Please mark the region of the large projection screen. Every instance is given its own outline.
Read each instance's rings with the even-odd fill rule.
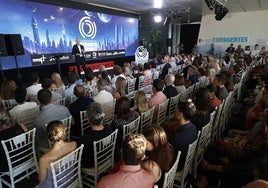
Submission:
[[[18,56],[19,67],[26,67],[37,66],[47,64],[55,64],[57,55],[61,57],[61,62],[73,62],[74,60],[71,54],[72,47],[75,43],[76,38],[81,38],[81,44],[85,46],[86,56],[86,60],[110,58],[118,57],[133,56],[138,45],[138,19],[133,17],[127,17],[119,16],[86,10],[81,10],[52,5],[33,2],[22,0],[1,0],[0,13],[1,11],[0,22],[0,33],[7,34],[21,34],[23,44],[25,52],[24,56]],[[15,64],[14,57],[10,56],[8,57],[0,57],[3,69],[10,69],[15,68]]]

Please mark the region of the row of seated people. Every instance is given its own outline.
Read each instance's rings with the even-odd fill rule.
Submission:
[[[239,108],[235,107],[238,112],[234,114],[239,117],[233,119],[223,137],[216,143],[215,147],[210,148],[205,154],[205,161],[203,162],[200,174],[200,182],[208,181],[209,186],[236,187],[240,187],[244,186],[249,187],[267,187],[267,182],[268,178],[267,173],[267,133],[268,109],[267,96],[268,90],[267,86],[268,82],[267,71],[262,68],[263,64],[253,66],[248,70],[249,74],[242,87],[242,100],[238,101],[237,105],[243,105]],[[255,180],[259,180],[253,183],[248,183]],[[266,62],[268,64],[268,57]]]
[[[39,91],[38,96],[40,102],[43,108],[46,106],[54,106],[56,110],[50,111],[52,110],[46,111],[51,113],[49,116],[47,113],[45,118],[43,114],[43,118],[38,123],[34,123],[36,124],[38,129],[37,130],[38,140],[44,141],[46,140],[45,135],[45,131],[40,130],[46,128],[44,127],[40,128],[39,125],[43,124],[52,120],[53,119],[49,119],[53,116],[55,117],[59,117],[59,115],[55,116],[54,115],[58,113],[62,113],[66,112],[67,116],[70,114],[67,114],[66,107],[54,105],[51,105],[51,92],[48,90],[44,89]],[[122,117],[121,121],[120,119],[115,120],[115,124],[110,127],[114,128],[112,129],[119,128],[119,124],[123,124],[124,120],[122,116],[129,117],[128,116],[130,109],[130,104],[129,100],[125,97],[121,97],[118,101],[118,105],[117,105],[120,110],[120,106],[121,107],[127,111],[120,111],[119,109],[118,117]],[[143,105],[138,105],[141,106],[146,106],[147,109],[149,109],[148,104],[146,99],[146,95],[144,92],[140,91],[141,92],[137,92],[137,96],[140,95],[143,97],[144,101]],[[208,90],[206,90],[206,97],[203,97],[201,94],[196,96],[199,96],[200,100],[199,101],[198,97],[196,101],[200,102],[202,99],[206,98],[207,102],[211,103],[210,102],[211,98],[210,98]],[[189,102],[182,104],[178,105],[183,109],[179,111],[183,111],[187,112],[187,108],[186,107],[188,103]],[[164,83],[159,80],[154,81],[154,88],[159,86],[155,85],[158,83],[161,83],[162,88]],[[94,134],[91,136],[84,136],[85,141],[89,139],[87,138],[93,138],[98,134]],[[75,88],[79,89],[79,88],[83,90],[83,86],[76,86]],[[190,120],[178,120],[178,122],[187,122]],[[195,106],[191,103],[190,102],[188,106],[190,106],[194,107]],[[192,115],[195,114],[192,112],[188,112]],[[187,146],[185,146],[186,151],[187,153]],[[92,108],[96,111],[96,107]],[[85,159],[89,159],[88,155]],[[183,164],[183,160],[180,164],[180,165]],[[183,117],[179,116],[178,119]],[[93,115],[93,112],[89,113]],[[204,107],[203,105],[198,105]],[[139,112],[141,110],[138,110],[138,114]],[[139,99],[142,97],[138,97]],[[185,117],[189,117],[189,115]],[[189,143],[185,144],[188,145]],[[127,119],[129,121],[128,117]],[[42,134],[39,133],[42,132]],[[160,92],[162,91],[157,91]],[[127,122],[126,120],[125,123]],[[193,140],[189,141],[190,142]]]

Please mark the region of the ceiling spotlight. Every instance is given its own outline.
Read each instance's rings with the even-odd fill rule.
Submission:
[[[154,0],[154,5],[153,3],[154,7],[155,8],[162,8],[163,0]]]
[[[162,17],[159,15],[155,15],[154,18],[154,22],[158,23],[162,21]]]
[[[216,13],[215,19],[218,21],[222,20],[224,17],[229,11],[227,8],[221,5],[217,5],[215,8],[215,15]]]

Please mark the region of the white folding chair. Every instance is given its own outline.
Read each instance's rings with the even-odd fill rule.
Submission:
[[[144,86],[145,88],[145,76],[140,76],[139,79],[138,86],[138,90],[141,90]]]
[[[168,114],[167,119],[170,120],[174,117],[175,111],[176,113],[178,103],[180,98],[180,94],[179,94],[175,96],[170,98],[169,105]]]
[[[206,147],[205,145],[206,148],[211,145],[212,141],[211,142],[212,138],[211,139],[212,135],[212,128],[215,117],[216,112],[217,108],[210,114],[210,117],[209,128],[208,132],[206,140],[207,140]]]
[[[67,155],[60,159],[51,163],[50,165],[52,173],[52,176],[54,188],[67,188],[65,187],[71,188],[78,187],[82,187],[81,174],[81,158],[84,145],[82,144],[81,146]]]
[[[126,137],[127,136],[131,134],[137,133],[139,128],[140,118],[140,116],[133,121],[128,124],[124,125],[123,126],[123,141]]]
[[[15,100],[16,99],[8,99],[6,100],[2,100],[2,104],[3,108],[7,110],[7,111],[11,109],[18,104],[17,103]]]
[[[55,92],[59,93],[63,96],[64,96],[64,92],[67,87],[66,86],[62,86],[64,87],[54,88],[50,89]]]
[[[25,133],[19,135],[7,140],[2,140],[1,143],[5,152],[6,157],[7,159],[9,171],[5,172],[0,172],[0,181],[4,184],[9,187],[15,188],[15,184],[26,178],[27,177],[28,179],[30,175],[36,172],[38,173],[38,166],[35,149],[35,134],[36,130],[35,128]],[[0,187],[2,186],[0,182]]]
[[[208,138],[207,135],[209,134],[210,128],[210,124],[209,122],[206,126],[202,127],[202,128],[199,139],[197,144],[196,151],[194,156],[193,163],[192,171],[195,178],[197,177],[197,169],[200,163],[203,159],[203,157],[207,142],[208,142]]]
[[[40,106],[35,106],[37,107],[29,109],[22,111],[21,111],[18,113],[16,113],[14,119],[15,119],[19,122],[24,124],[28,129],[32,129],[33,127],[33,122],[34,118],[38,116],[40,112],[39,107]]]
[[[98,91],[95,87],[94,89],[90,88],[88,89],[86,89],[85,96],[89,98],[92,98],[98,94]]]
[[[158,126],[160,126],[163,121],[165,121],[166,117],[166,114],[169,102],[169,98],[166,102],[159,104],[157,115],[156,124]]]
[[[65,100],[66,100],[64,96],[62,99],[52,101],[53,104],[56,105],[61,105],[65,106]]]
[[[83,136],[86,130],[90,128],[91,125],[90,124],[88,120],[86,111],[80,111],[80,115],[81,129],[81,136]]]
[[[159,78],[159,73],[160,75],[159,71],[155,71],[153,74],[153,76],[152,83],[153,81],[154,80]]]
[[[196,147],[197,146],[198,138],[191,144],[189,144],[189,145],[185,161],[183,169],[177,172],[175,178],[174,187],[176,187],[185,188],[189,182],[185,181],[187,176],[191,171],[194,156]],[[199,133],[198,136],[199,138]]]
[[[129,79],[127,82],[127,90],[128,94],[134,92],[135,90],[135,88],[136,78],[132,78],[134,79]]]
[[[153,115],[154,113],[155,108],[154,105],[151,109],[146,112],[142,113],[141,112],[141,116],[139,132],[142,133],[144,129],[145,129],[150,126],[152,126]]]
[[[97,182],[100,174],[101,174],[108,171],[108,170],[113,168],[114,164],[114,153],[118,130],[116,129],[112,134],[98,141],[94,141],[93,143],[94,151],[94,167],[90,168],[82,168],[82,173],[83,177],[82,178],[83,184],[84,184],[90,187],[96,187]]]
[[[215,144],[214,143],[218,138],[220,126],[220,118],[225,101],[225,98],[222,102],[222,103],[218,108],[216,112],[216,113],[212,127],[211,140],[211,144]]]
[[[66,118],[61,120],[61,121],[66,127],[66,132],[65,130],[67,141],[70,142],[70,133],[72,121],[72,116],[70,116]]]
[[[178,165],[178,164],[180,157],[181,153],[179,150],[177,156],[176,160],[170,170],[164,174],[164,179],[163,188],[173,188],[174,181]]]
[[[107,102],[109,103],[102,104],[102,108],[104,113],[105,113],[105,118],[104,116],[103,124],[110,124],[114,119],[114,114],[116,99],[112,99],[114,100]]]

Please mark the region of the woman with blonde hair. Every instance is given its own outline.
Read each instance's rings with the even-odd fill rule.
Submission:
[[[52,84],[52,88],[58,88],[65,87],[65,86],[61,78],[61,75],[58,73],[54,72],[51,76]]]
[[[144,91],[137,91],[135,94],[135,114],[139,115],[138,116],[142,114],[140,113],[143,113],[149,110],[148,102],[146,94]]]
[[[126,88],[127,84],[126,79],[122,77],[118,77],[115,83],[115,91],[113,95],[113,96],[115,99],[119,99],[121,96],[125,96],[126,94]]]
[[[51,121],[47,126],[47,134],[48,138],[52,145],[52,149],[47,153],[42,156],[41,157],[39,161],[39,174],[38,178],[40,183],[39,186],[41,188],[46,188],[53,187],[53,183],[52,174],[50,167],[50,163],[59,159],[76,149],[77,145],[76,142],[65,142],[66,134],[65,132],[66,128],[61,121]]]

